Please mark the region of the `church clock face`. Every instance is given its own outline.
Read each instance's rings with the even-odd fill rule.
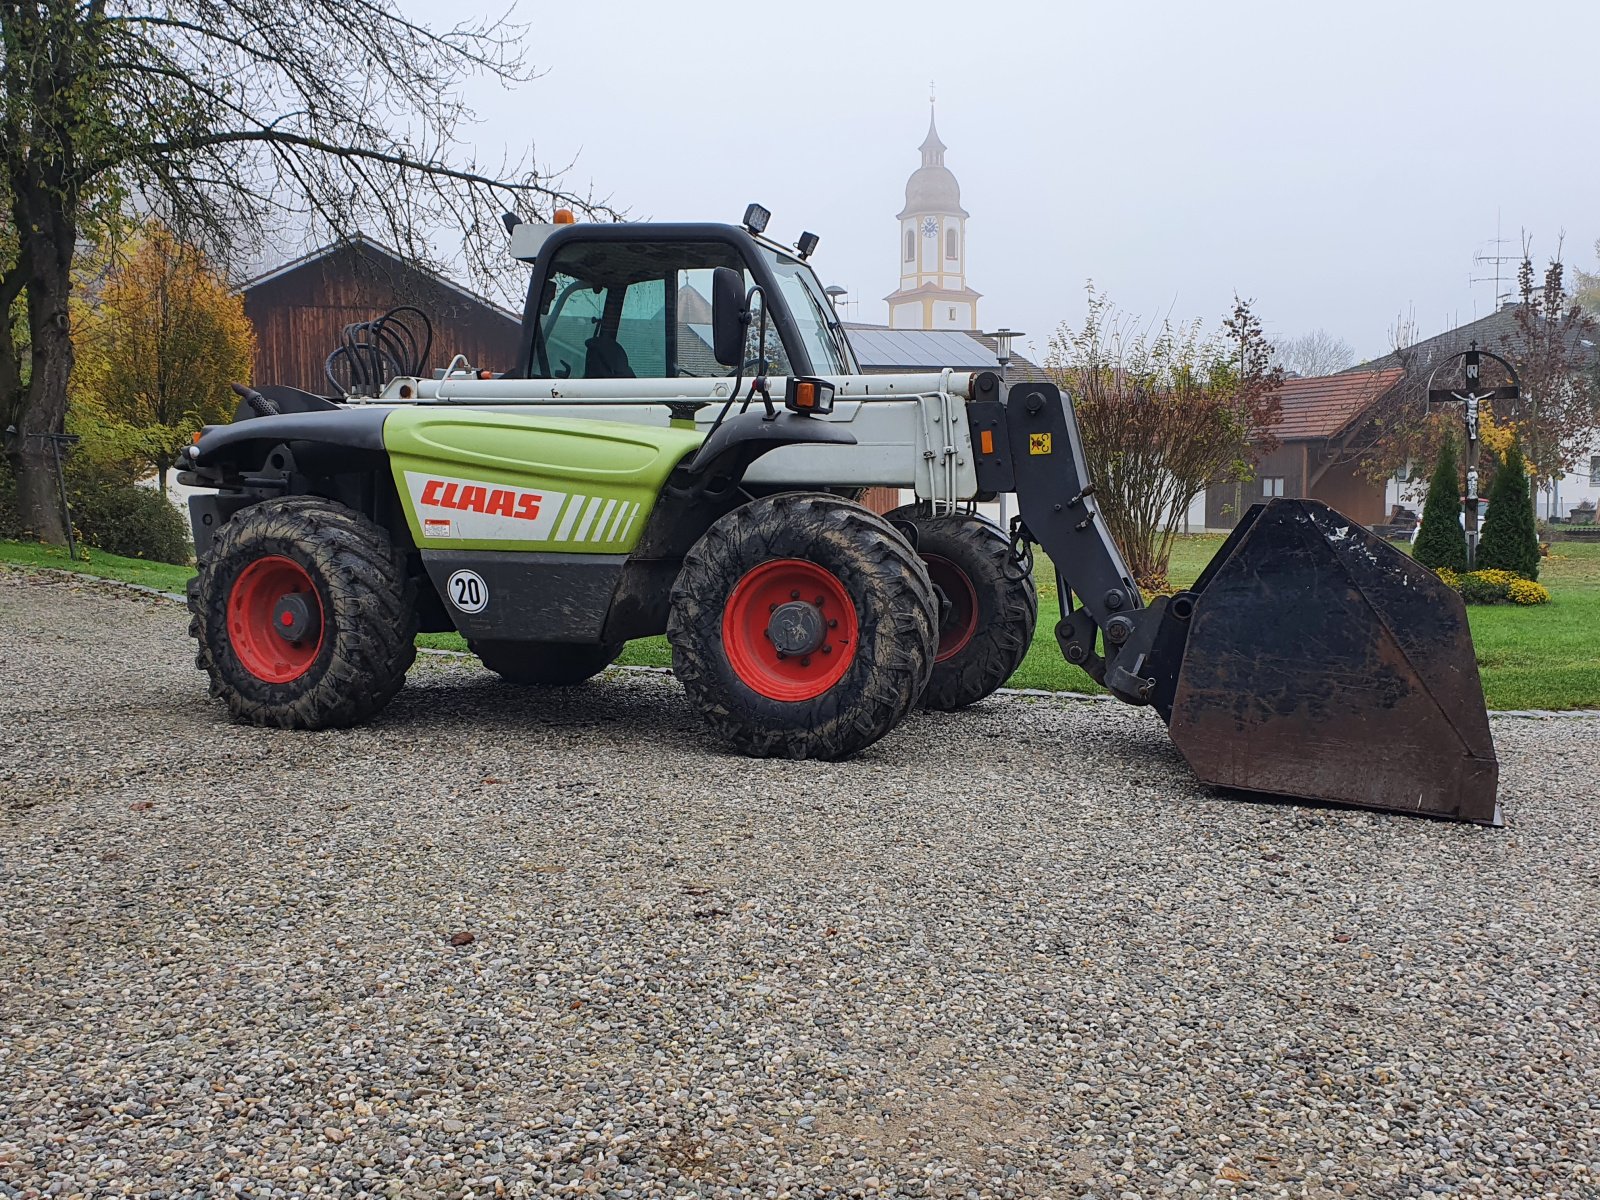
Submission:
[[[938,230],[937,222],[931,217],[926,217],[922,226],[922,233],[925,238],[933,238],[937,236]]]

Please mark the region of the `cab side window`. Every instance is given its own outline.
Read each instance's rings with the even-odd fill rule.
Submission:
[[[712,266],[680,269],[677,273],[676,294],[675,361],[678,375],[690,377],[722,377],[734,375],[739,368],[716,362],[712,346]],[[765,349],[766,373],[774,375],[792,375],[790,361],[777,332],[769,318]],[[755,298],[752,324],[746,338],[744,373],[747,377],[757,373],[756,362],[759,356],[759,325],[762,299],[759,295]],[[751,276],[744,272],[746,290],[752,283]]]
[[[574,242],[559,249],[539,303],[529,375],[535,378],[611,379],[732,376],[737,368],[717,364],[712,349],[712,273],[722,265],[741,271],[749,287],[750,276],[737,249],[722,243]],[[776,328],[768,321],[765,372],[776,375],[792,373]],[[747,341],[746,377],[757,372],[760,297]]]
[[[607,295],[605,287],[590,287],[580,279],[559,272],[552,275],[546,286],[546,297],[535,347],[536,374],[544,377],[567,378],[585,378],[589,342],[598,332],[605,308]]]
[[[666,374],[667,352],[666,301],[667,287],[664,279],[653,278],[629,283],[624,294],[619,315],[616,341],[623,351],[629,370],[615,377],[661,378]]]

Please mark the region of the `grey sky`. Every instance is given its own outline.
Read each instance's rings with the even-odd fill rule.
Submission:
[[[1132,314],[1220,320],[1235,291],[1253,299],[1271,334],[1288,337],[1319,326],[1347,339],[1363,357],[1384,353],[1396,315],[1412,311],[1423,335],[1489,311],[1493,284],[1469,285],[1475,252],[1493,253],[1497,211],[1508,254],[1525,228],[1541,263],[1564,230],[1566,262],[1592,269],[1600,222],[1600,2],[1443,2],[1035,4],[870,3],[525,4],[530,60],[547,73],[514,92],[482,87],[470,95],[484,121],[472,134],[486,160],[532,139],[541,163],[576,161],[567,182],[592,186],[638,218],[735,220],[750,199],[774,211],[772,231],[790,241],[804,228],[821,234],[817,271],[861,302],[852,318],[886,321],[885,297],[899,282],[896,219],[927,123],[929,78],[937,82],[939,128],[968,210],[968,283],[983,294],[982,323],[1025,329],[1038,349],[1059,321],[1081,319],[1087,278]],[[410,0],[407,9],[441,24],[484,0]]]

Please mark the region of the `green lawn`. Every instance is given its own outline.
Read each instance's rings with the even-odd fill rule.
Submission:
[[[1550,604],[1529,609],[1511,605],[1470,606],[1468,613],[1488,704],[1494,709],[1549,709],[1600,708],[1600,543],[1557,542],[1542,565],[1540,579],[1553,594]],[[1011,686],[1059,690],[1100,691],[1082,671],[1064,662],[1055,643],[1052,626],[1059,616],[1059,606],[1047,564],[1035,572],[1040,596],[1040,617],[1031,652],[1010,682]],[[1200,535],[1179,539],[1168,574],[1177,587],[1190,585],[1223,542],[1222,535]]]
[[[1490,708],[1600,708],[1600,543],[1555,543],[1540,576],[1554,597],[1548,605],[1527,609],[1506,605],[1473,607],[1468,610]],[[89,562],[69,562],[65,549],[0,540],[0,562],[73,569],[182,594],[193,569],[89,551]],[[1059,613],[1052,572],[1042,556],[1035,571],[1040,593],[1039,622],[1032,650],[1009,684],[1016,687],[1078,691],[1100,690],[1083,672],[1062,660],[1052,632]],[[1171,566],[1170,577],[1178,587],[1191,583],[1223,542],[1221,536],[1199,535],[1178,540]],[[630,642],[619,661],[630,665],[669,666],[671,656],[663,637]],[[454,633],[421,635],[420,646],[464,651],[466,643]]]
[[[0,540],[0,561],[31,566],[73,570],[101,577],[134,583],[182,595],[190,578],[195,574],[193,568],[118,556],[80,546],[78,550],[80,561],[70,560],[64,547],[34,543]]]
[[[1027,657],[1009,682],[1009,686],[1057,691],[1104,692],[1081,668],[1066,663],[1055,640],[1054,627],[1061,614],[1053,566],[1037,549],[1034,575],[1039,597],[1039,616],[1032,647]],[[1169,564],[1169,579],[1174,586],[1181,588],[1193,583],[1224,541],[1224,535],[1179,536]]]
[[[1600,708],[1600,543],[1555,542],[1541,568],[1540,580],[1551,592],[1550,604],[1527,609],[1510,605],[1472,606],[1468,611],[1488,702],[1491,708]]]

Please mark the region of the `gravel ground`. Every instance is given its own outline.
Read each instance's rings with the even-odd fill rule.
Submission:
[[[179,606],[78,581],[0,570],[0,827],[0,1197],[63,1196],[1219,1196],[1600,1195],[1600,983],[1596,974],[1600,722],[1497,720],[1508,827],[1500,831],[1344,811],[1220,801],[1192,784],[1153,715],[1104,704],[996,698],[960,716],[922,715],[848,765],[744,761],[709,747],[671,679],[630,673],[543,695],[511,689],[467,661],[429,658],[381,720],[359,731],[304,735],[230,726],[196,674]]]

